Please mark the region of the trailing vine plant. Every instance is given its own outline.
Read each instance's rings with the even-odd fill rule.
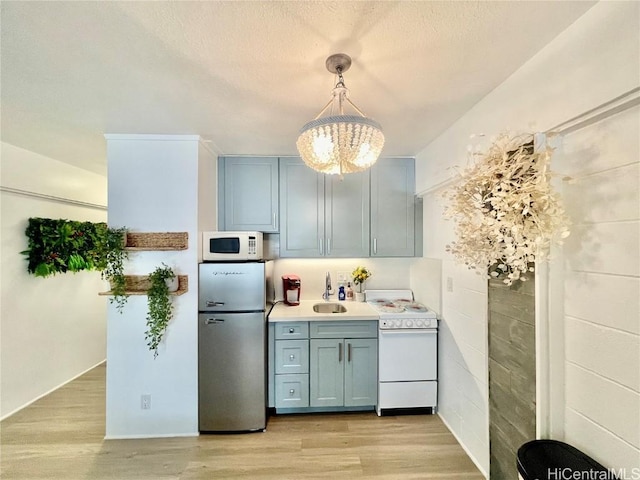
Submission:
[[[503,132],[491,144],[486,152],[473,153],[478,158],[460,175],[460,181],[445,192],[444,196],[448,203],[445,209],[445,217],[454,220],[456,240],[445,247],[454,257],[479,273],[488,273],[489,278],[501,277],[506,285],[510,285],[516,280],[526,281],[526,273],[534,271],[534,263],[545,258],[554,239],[559,243],[569,235],[569,220],[559,199],[550,184],[551,174],[549,167],[552,150],[549,146],[539,151],[534,150],[531,136],[513,136]]]
[[[126,228],[108,228],[104,238],[104,248],[101,265],[102,278],[109,281],[112,294],[110,298],[110,303],[115,303],[117,311],[121,313],[128,299],[126,292],[126,282],[124,272],[124,262],[128,257],[128,252],[125,247]]]
[[[161,267],[157,267],[149,276],[150,286],[147,292],[148,298],[148,313],[146,319],[147,330],[145,336],[149,349],[154,352],[154,359],[158,354],[158,347],[163,337],[169,322],[173,316],[173,304],[169,296],[169,289],[167,285],[166,280],[175,278],[175,274],[172,269],[163,263]]]

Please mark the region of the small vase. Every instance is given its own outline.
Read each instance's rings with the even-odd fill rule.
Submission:
[[[365,293],[361,292],[356,292],[355,295],[355,301],[360,302],[364,302],[365,300]]]
[[[173,279],[169,279],[169,278],[165,279],[165,282],[168,288],[169,293],[170,292],[174,292],[178,290],[179,286],[179,280],[177,274]]]

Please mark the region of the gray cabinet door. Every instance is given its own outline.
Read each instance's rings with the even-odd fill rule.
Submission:
[[[415,255],[414,191],[415,187],[415,163],[413,158],[398,158],[394,159],[381,159],[371,168],[371,257],[410,257]]]
[[[332,175],[325,176],[325,224],[326,244],[325,251],[327,257],[369,257],[370,201],[370,186],[369,171],[345,175],[342,179],[338,176]]]
[[[344,406],[361,406],[376,405],[377,401],[377,339],[345,339],[345,353]]]
[[[280,216],[281,220],[280,237],[280,257],[319,257],[325,254],[324,233],[324,175],[316,172],[308,167],[298,158],[280,158]]]
[[[312,339],[310,342],[310,371],[309,375],[310,389],[310,406],[315,407],[343,406],[344,402],[344,343],[342,339]]]
[[[278,232],[278,214],[279,194],[278,183],[279,179],[278,170],[278,158],[272,157],[224,157],[224,168],[219,171],[224,172],[224,176],[221,180],[224,184],[224,230],[231,231],[249,231]]]
[[[298,158],[280,158],[280,257],[369,257],[369,233],[370,211],[369,195],[370,189],[369,172],[345,175],[344,179],[334,176],[317,173],[308,167]]]

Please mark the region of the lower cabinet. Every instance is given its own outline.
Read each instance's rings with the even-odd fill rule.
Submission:
[[[344,407],[376,405],[377,401],[377,339],[310,339],[310,406],[317,407],[346,406]]]
[[[270,406],[274,406],[277,411],[286,413],[288,408],[297,411],[318,411],[354,409],[373,407],[377,404],[378,358],[377,321],[335,321],[331,322],[278,322],[270,331],[270,397]]]
[[[276,408],[300,408],[309,406],[309,355],[308,322],[283,322],[276,325],[273,342],[274,356],[274,395]]]
[[[275,404],[276,408],[300,408],[309,406],[309,374],[287,374],[285,375],[275,375]]]

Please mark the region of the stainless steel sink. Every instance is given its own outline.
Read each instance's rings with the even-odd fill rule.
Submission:
[[[313,310],[317,313],[345,313],[347,310],[343,305],[335,303],[320,303],[313,305]]]

